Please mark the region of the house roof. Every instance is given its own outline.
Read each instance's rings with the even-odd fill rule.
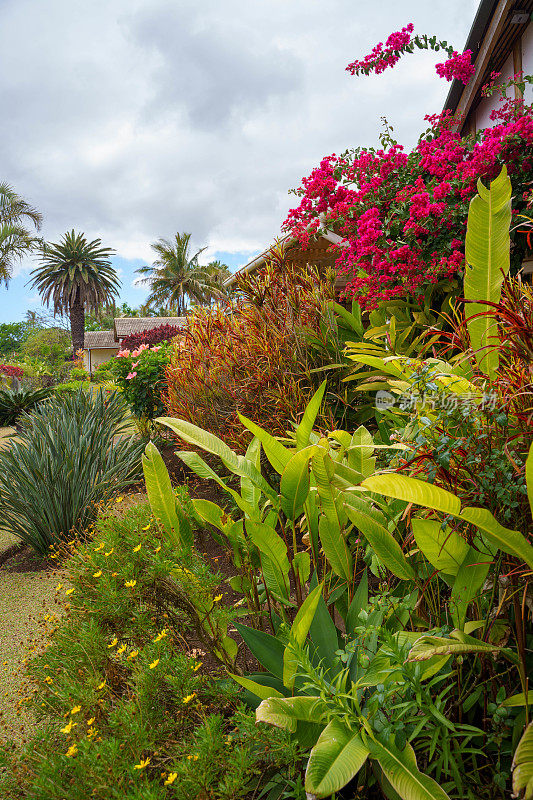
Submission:
[[[114,331],[91,331],[85,332],[84,336],[85,350],[100,349],[118,349],[118,345],[115,339]]]
[[[179,327],[186,325],[186,317],[120,317],[114,319],[114,337],[117,342],[122,339],[133,334],[141,333],[163,325],[169,325]]]
[[[246,275],[253,272],[264,264],[270,248],[267,248],[266,250],[238,270],[224,281],[224,286],[231,287],[235,282],[238,277]],[[341,245],[341,247],[346,240],[329,230],[321,234],[321,239],[332,244]],[[297,239],[288,234],[279,240],[284,245],[289,248],[296,244]],[[312,254],[310,258],[312,261]]]
[[[533,0],[481,0],[464,48],[472,51],[472,61],[476,67],[476,75],[466,87],[456,79],[452,82],[443,110],[449,110],[453,113],[459,112],[465,118],[469,111],[478,104],[481,94],[481,87],[489,81],[491,72],[499,72],[513,48],[514,44],[519,40],[530,23],[533,10]],[[524,22],[519,22],[519,12],[523,13]]]

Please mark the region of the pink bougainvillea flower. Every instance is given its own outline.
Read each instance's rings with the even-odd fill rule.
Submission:
[[[131,380],[137,376],[137,372],[135,371],[131,372],[130,371],[126,377],[126,380]]]

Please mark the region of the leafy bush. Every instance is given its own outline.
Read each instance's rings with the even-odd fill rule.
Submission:
[[[87,389],[89,388],[85,380],[74,380],[54,385],[53,390],[52,390],[55,394],[59,394],[67,392],[71,392],[72,393],[84,388]]]
[[[302,269],[288,263],[284,249],[279,246],[271,249],[266,265],[255,276],[239,279],[236,288],[241,298],[233,303],[195,309],[188,317],[183,336],[173,342],[167,374],[166,407],[169,414],[192,422],[216,434],[242,452],[249,437],[238,417],[239,412],[258,423],[265,423],[274,434],[282,434],[298,408],[302,408],[313,392],[317,379],[312,370],[323,362],[311,345],[311,339],[322,335],[322,328],[333,315],[327,303],[333,299],[333,280],[331,275],[322,275],[313,267]]]
[[[23,369],[17,366],[10,365],[4,364],[0,364],[0,375],[5,375],[8,377],[17,378],[15,379],[21,380],[23,376]]]
[[[152,419],[163,412],[164,408],[161,396],[165,383],[165,372],[169,359],[169,346],[165,342],[151,347],[142,343],[136,350],[122,350],[109,362],[109,369],[115,382],[120,389],[126,402],[130,405],[132,412],[140,419]]]
[[[200,588],[214,595],[219,580],[195,554],[177,556],[176,548],[162,538],[146,504],[127,511],[122,518],[110,515],[98,521],[94,542],[75,550],[70,569],[73,592],[60,584],[56,590],[72,604],[44,652],[30,665],[37,692],[30,702],[40,719],[39,729],[30,742],[19,750],[7,747],[0,754],[0,794],[4,800],[86,800],[89,796],[99,800],[165,800],[169,798],[227,800],[258,797],[262,788],[278,774],[279,789],[297,787],[299,778],[298,751],[285,733],[253,725],[253,716],[236,701],[234,690],[206,676],[206,652],[202,654],[186,617],[158,592],[157,585],[188,575],[187,590],[191,595]],[[305,800],[301,788],[288,795],[295,800]],[[188,506],[183,490],[179,495],[183,506]]]
[[[7,426],[15,425],[19,422],[22,415],[31,411],[43,400],[50,395],[50,389],[21,389],[7,387],[9,388],[0,389],[0,425]]]
[[[50,399],[25,418],[21,434],[11,447],[0,452],[0,507],[4,526],[42,555],[46,555],[53,544],[71,537],[74,531],[83,532],[95,519],[99,508],[115,494],[138,478],[142,445],[123,434],[128,425],[124,403],[115,392],[106,398],[101,391],[87,392],[80,388],[75,394],[67,393]]]
[[[182,331],[181,327],[164,324],[163,325],[134,334],[124,338],[121,343],[121,350],[133,350],[137,348],[143,343],[151,347],[164,341],[169,342]]]

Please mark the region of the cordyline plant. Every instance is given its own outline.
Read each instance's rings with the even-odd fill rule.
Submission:
[[[166,406],[169,414],[195,423],[220,436],[230,445],[243,452],[250,437],[237,416],[239,411],[259,424],[267,424],[273,433],[283,435],[296,409],[303,408],[313,392],[316,381],[311,371],[315,366],[315,357],[309,343],[310,336],[319,333],[323,319],[332,313],[327,304],[333,300],[333,281],[331,275],[321,275],[313,266],[303,270],[288,263],[283,246],[273,246],[265,265],[256,275],[238,279],[236,287],[240,299],[210,308],[197,308],[189,315],[182,337],[173,341],[167,376]]]
[[[144,344],[151,346],[157,345],[164,341],[169,341],[179,334],[180,328],[173,325],[163,324],[155,328],[147,329],[124,338],[121,343],[121,350],[133,350]]]
[[[437,287],[445,293],[457,293],[464,266],[464,234],[469,201],[475,195],[477,178],[494,179],[504,164],[514,182],[515,195],[514,214],[518,216],[526,206],[533,177],[533,108],[522,101],[510,101],[504,94],[511,84],[521,85],[532,80],[531,76],[517,76],[514,82],[500,87],[503,106],[490,115],[496,126],[463,138],[457,131],[458,120],[447,112],[425,117],[430,126],[410,153],[392,138],[389,126],[381,137],[382,148],[358,148],[325,157],[294,193],[301,199],[299,205],[290,211],[284,227],[306,247],[311,237],[325,228],[336,231],[346,241],[337,248],[336,268],[348,278],[345,296],[356,299],[365,309],[376,308],[379,302],[409,296],[421,300],[429,288]],[[369,56],[346,67],[353,75],[379,73],[395,64],[403,54],[413,52],[415,47],[447,50],[451,58],[436,67],[440,76],[467,83],[472,73],[469,50],[461,56],[434,37],[413,37],[411,24],[389,37],[384,47],[380,43]],[[520,237],[515,235],[512,257],[515,266],[520,264],[525,249]],[[495,88],[485,87],[487,94]]]

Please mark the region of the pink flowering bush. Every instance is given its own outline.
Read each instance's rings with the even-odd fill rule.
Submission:
[[[419,35],[412,36],[414,29],[414,25],[410,22],[407,26],[389,36],[384,45],[381,41],[374,47],[372,51],[361,60],[357,60],[349,64],[345,69],[353,75],[368,75],[372,73],[379,74],[389,67],[393,67],[405,53],[414,53],[415,47],[422,49],[431,49],[437,52],[442,49],[447,53],[448,59],[444,62],[436,65],[437,75],[449,81],[456,79],[467,85],[475,72],[475,68],[471,61],[472,52],[467,50],[460,54],[444,41],[438,41],[435,36]]]
[[[148,344],[141,344],[135,350],[123,349],[109,363],[109,368],[115,381],[120,388],[126,400],[137,417],[152,419],[164,413],[164,406],[161,400],[161,392],[165,387],[165,371],[169,361],[168,351],[169,347],[168,343],[164,342],[151,348]]]
[[[463,139],[456,131],[456,121],[448,114],[426,117],[431,125],[410,153],[386,134],[382,136],[382,149],[359,148],[325,157],[295,192],[300,198],[299,205],[290,211],[284,225],[306,248],[310,238],[323,228],[333,230],[345,240],[336,247],[338,272],[348,277],[346,296],[357,299],[363,308],[373,309],[381,302],[408,296],[422,302],[436,286],[448,292],[458,287],[464,264],[464,243],[468,205],[475,192],[478,178],[487,181],[494,179],[505,163],[513,183],[515,216],[524,212],[533,177],[533,119],[531,106],[509,101],[496,115],[498,125]],[[515,267],[522,261],[523,249],[520,238],[513,232],[514,242],[512,256]]]

